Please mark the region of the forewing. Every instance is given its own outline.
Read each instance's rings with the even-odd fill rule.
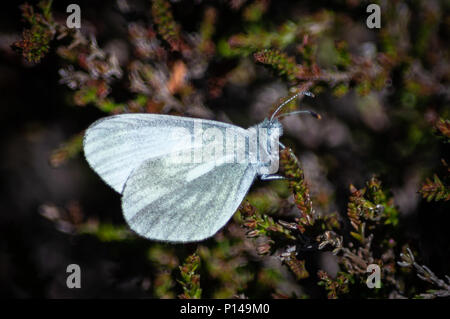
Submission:
[[[174,242],[187,242],[203,240],[215,234],[229,220],[240,204],[251,185],[256,175],[255,167],[249,164],[225,163],[215,166],[210,163],[196,164],[172,164],[165,157],[146,161],[137,169],[133,172],[127,181],[123,192],[122,207],[125,219],[131,228],[140,235],[150,239]]]
[[[155,114],[122,114],[104,118],[92,124],[87,130],[83,141],[85,157],[90,165],[108,185],[121,194],[127,179],[133,170],[140,166],[146,159],[157,158],[173,153],[174,149],[180,151],[183,147],[191,148],[194,146],[182,142],[185,137],[174,134],[174,128],[184,128],[191,131],[194,121],[200,121],[216,127],[231,128],[240,134],[245,134],[245,130],[225,123],[181,117]]]

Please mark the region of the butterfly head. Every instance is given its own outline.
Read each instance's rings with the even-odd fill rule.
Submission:
[[[279,137],[283,135],[283,128],[281,122],[276,118],[269,120],[271,119],[266,118],[263,122],[258,125],[259,127],[267,130],[267,134],[270,139],[274,139],[278,142]]]

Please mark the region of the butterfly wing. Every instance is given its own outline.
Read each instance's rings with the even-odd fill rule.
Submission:
[[[84,137],[84,153],[87,160],[90,165],[108,185],[121,194],[127,179],[133,170],[140,166],[147,159],[160,157],[171,153],[175,149],[179,150],[193,146],[188,143],[182,143],[186,137],[182,130],[175,134],[176,129],[192,129],[193,121],[200,121],[215,127],[230,128],[245,135],[246,130],[229,124],[213,121],[195,119],[183,117],[153,114],[122,114],[104,118],[97,121],[88,128]]]
[[[131,174],[125,185],[122,201],[122,207],[125,219],[131,228],[140,235],[150,239],[174,242],[187,242],[203,240],[215,234],[228,221],[239,206],[251,185],[256,175],[256,170],[253,165],[236,163],[225,163],[215,166],[210,163],[194,164],[172,164],[166,156],[161,158],[147,160]]]

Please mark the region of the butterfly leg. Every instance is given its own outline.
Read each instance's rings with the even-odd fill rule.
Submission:
[[[278,143],[282,150],[283,150],[287,147],[285,145],[278,141]]]
[[[277,180],[286,180],[287,178],[283,176],[274,174],[272,175],[268,174],[264,174],[260,176],[260,179],[264,181]]]

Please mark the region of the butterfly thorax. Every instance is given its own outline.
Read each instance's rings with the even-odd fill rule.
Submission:
[[[249,131],[251,131],[254,139],[257,140],[257,146],[258,144],[257,153],[253,156],[257,157],[256,165],[258,175],[269,174],[273,174],[278,171],[279,153],[279,139],[283,132],[282,124],[276,119],[271,121],[266,118],[265,120],[257,125],[250,128]]]

